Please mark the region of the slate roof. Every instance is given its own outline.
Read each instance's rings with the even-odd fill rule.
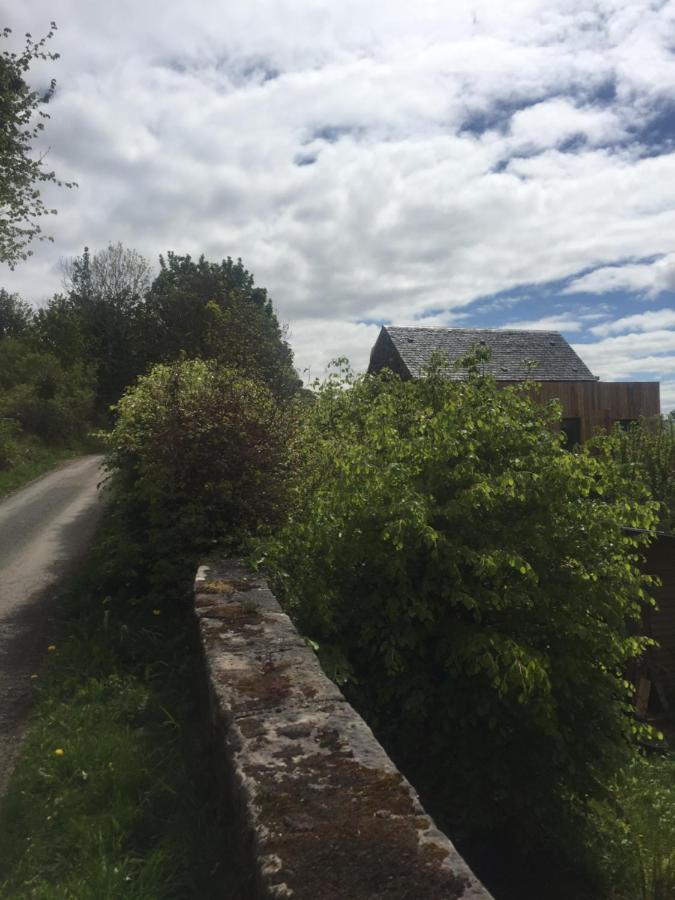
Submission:
[[[530,378],[539,381],[598,381],[559,332],[494,329],[474,329],[431,327],[405,327],[383,326],[371,353],[369,371],[373,372],[387,366],[405,377],[421,377],[434,352],[439,352],[449,359],[449,366],[445,373],[449,378],[460,379],[467,373],[453,369],[453,362],[476,345],[490,347],[491,357],[483,369],[501,381],[518,381]],[[536,366],[528,367],[528,361],[536,361]]]

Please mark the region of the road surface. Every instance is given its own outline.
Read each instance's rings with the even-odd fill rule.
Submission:
[[[102,477],[102,456],[86,456],[66,463],[0,502],[0,796],[12,771],[31,697],[31,674],[38,669],[49,642],[51,603],[59,584],[82,556],[91,540],[103,507],[96,488]]]

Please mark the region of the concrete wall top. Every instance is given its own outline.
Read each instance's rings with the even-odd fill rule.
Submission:
[[[235,560],[200,566],[195,583],[195,609],[206,668],[212,718],[223,737],[223,761],[237,792],[238,827],[248,832],[254,876],[251,897],[286,897],[329,900],[492,900],[448,839],[425,813],[413,788],[398,771],[368,727],[323,672],[313,651],[307,646],[264,582]]]

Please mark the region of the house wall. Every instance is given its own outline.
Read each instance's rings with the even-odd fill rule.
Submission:
[[[588,440],[597,429],[611,429],[616,420],[636,419],[660,414],[660,386],[658,382],[608,382],[582,381],[554,382],[541,382],[536,389],[536,397],[544,403],[554,398],[561,401],[563,418],[579,418],[581,426],[581,442]],[[497,382],[501,387],[514,382]]]

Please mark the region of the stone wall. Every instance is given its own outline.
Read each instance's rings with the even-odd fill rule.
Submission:
[[[397,770],[368,727],[322,671],[312,650],[306,645],[263,581],[234,560],[200,567],[195,582],[195,609],[205,669],[209,723],[215,750],[214,761],[224,799],[223,815],[232,817],[233,848],[229,851],[239,859],[240,895],[247,898],[291,897],[306,900],[404,900],[490,900],[490,896],[446,837],[424,811],[413,788]]]

